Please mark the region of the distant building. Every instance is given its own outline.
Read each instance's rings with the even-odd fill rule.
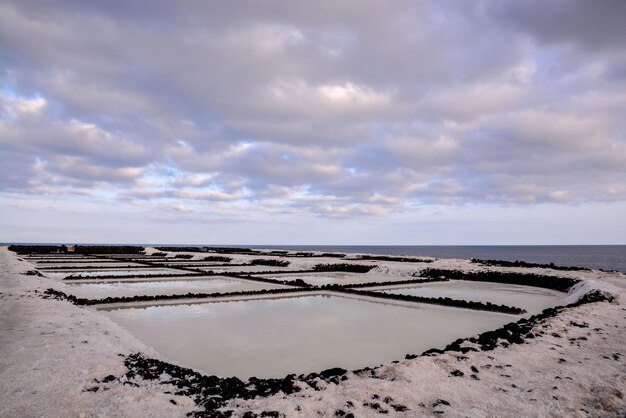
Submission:
[[[74,253],[75,251],[75,245],[62,245],[62,252],[67,253]]]

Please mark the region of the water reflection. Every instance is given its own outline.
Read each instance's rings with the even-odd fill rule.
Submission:
[[[164,268],[147,268],[123,270],[108,270],[105,268],[98,270],[88,270],[54,271],[42,271],[47,277],[55,279],[61,279],[70,275],[75,276],[89,277],[100,276],[127,276],[142,275],[140,276],[149,275],[174,274],[180,274],[179,270],[168,269]]]
[[[406,353],[418,353],[433,347],[443,347],[452,340],[495,328],[512,320],[512,316],[416,304],[412,306],[378,303],[344,297],[315,295],[310,296],[188,305],[160,306],[111,310],[104,313],[174,362],[193,367],[206,373],[226,376],[251,377],[279,377],[291,373],[306,373],[336,366],[351,369],[380,364],[403,358]]]
[[[348,285],[364,283],[384,282],[395,281],[406,279],[406,277],[401,278],[381,274],[367,273],[369,274],[338,272],[325,272],[323,273],[305,273],[264,276],[277,280],[294,281],[299,279],[313,286],[319,286],[331,284]]]
[[[200,270],[209,271],[213,271],[217,273],[229,272],[234,273],[240,272],[245,273],[263,272],[278,271],[276,272],[282,271],[289,270],[289,267],[281,267],[261,265],[242,265],[238,266],[221,266],[211,267],[213,266],[205,267],[199,267]]]
[[[143,295],[169,295],[193,293],[217,293],[249,291],[278,288],[279,286],[269,284],[244,281],[222,277],[217,277],[199,280],[181,280],[171,281],[137,282],[93,283],[70,285],[71,293],[78,297],[95,299],[109,297],[117,297]]]
[[[119,263],[113,262],[101,262],[85,261],[87,262],[55,263],[40,262],[35,265],[39,268],[54,268],[60,270],[64,268],[76,269],[83,268],[91,268],[96,267],[101,268],[105,270],[112,267],[143,267],[143,265],[135,263],[123,262]]]
[[[466,281],[447,281],[408,286],[391,290],[381,290],[386,293],[431,297],[446,297],[471,301],[484,302],[520,307],[531,313],[540,311],[546,308],[555,306],[560,304],[567,294],[548,289],[508,284]]]

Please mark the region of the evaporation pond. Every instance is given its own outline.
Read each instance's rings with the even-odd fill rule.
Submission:
[[[173,275],[182,273],[180,270],[161,268],[146,268],[122,270],[107,270],[106,268],[102,268],[102,270],[83,270],[59,271],[43,270],[42,273],[48,277],[54,279],[62,279],[68,276],[80,276],[86,278],[102,276],[117,276],[121,277],[126,276],[144,276],[169,274]]]
[[[367,283],[392,281],[400,279],[389,276],[378,274],[372,274],[340,272],[315,272],[313,273],[301,273],[266,276],[263,276],[276,280],[289,281],[302,280],[307,283],[314,286],[319,286],[333,284],[345,285]]]
[[[406,304],[384,303],[337,296],[315,295],[298,297],[263,299],[182,305],[166,305],[143,308],[124,308],[101,311],[106,315],[163,355],[165,359],[209,374],[247,378],[251,376],[264,377],[282,377],[291,373],[308,373],[334,367],[340,367],[351,370],[403,359],[407,353],[420,353],[431,348],[443,348],[453,340],[496,328],[506,323],[517,320],[517,316],[420,304]]]
[[[104,269],[111,268],[124,267],[137,268],[135,267],[143,268],[144,266],[140,264],[134,263],[122,262],[124,263],[110,262],[106,262],[89,260],[84,262],[75,262],[77,261],[55,263],[37,262],[36,267],[39,268],[52,268],[62,270],[65,268],[79,270],[82,268],[91,268],[96,267]]]
[[[559,305],[567,294],[548,289],[526,286],[487,282],[465,281],[447,281],[445,282],[434,282],[387,290],[382,290],[387,293],[428,297],[445,297],[470,301],[487,302],[522,308],[531,313],[538,312],[546,308]]]
[[[231,266],[228,265],[224,266],[217,266],[213,267],[209,266],[205,267],[199,267],[199,270],[212,271],[216,273],[233,272],[252,273],[256,272],[275,271],[280,271],[289,270],[289,267],[281,267],[261,265],[244,265],[236,266],[238,265]]]
[[[69,285],[71,293],[80,298],[98,299],[108,297],[126,297],[142,295],[150,296],[159,295],[169,295],[193,293],[224,293],[231,292],[252,291],[282,287],[270,284],[252,282],[233,279],[222,277],[212,277],[214,278],[187,280],[177,280],[142,282],[120,282],[90,283]]]

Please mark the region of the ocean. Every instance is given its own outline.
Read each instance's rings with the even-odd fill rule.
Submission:
[[[601,245],[585,246],[581,245],[563,246],[554,245],[538,246],[366,246],[316,246],[312,245],[292,246],[257,245],[241,247],[280,249],[303,251],[319,251],[353,253],[365,253],[418,256],[430,256],[440,258],[467,258],[490,259],[513,261],[522,261],[536,263],[553,263],[557,265],[585,267],[626,272],[626,245]]]

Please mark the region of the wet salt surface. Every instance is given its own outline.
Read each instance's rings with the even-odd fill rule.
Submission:
[[[372,274],[336,272],[330,272],[326,273],[306,273],[302,274],[274,275],[268,275],[262,276],[277,280],[294,281],[300,279],[311,285],[320,286],[330,284],[337,284],[342,285],[366,283],[381,282],[389,282],[402,280],[406,280],[407,277],[401,278],[379,274]]]
[[[530,313],[539,312],[546,308],[556,306],[562,303],[567,294],[553,290],[533,287],[498,283],[466,281],[447,281],[421,284],[387,290],[380,289],[385,293],[429,297],[448,297],[454,299],[501,304],[523,308]]]
[[[221,277],[216,277],[199,280],[187,280],[130,283],[125,282],[106,283],[70,284],[70,292],[77,297],[94,299],[98,299],[108,297],[119,297],[145,295],[147,296],[162,295],[169,295],[193,293],[220,293],[261,290],[266,289],[283,288],[283,286],[279,286],[268,284],[251,282]]]
[[[277,271],[289,270],[289,267],[281,267],[261,265],[244,265],[242,266],[232,266],[210,267],[200,267],[199,270],[208,271],[213,271],[217,273],[228,272],[242,272],[246,273],[251,272]]]
[[[117,276],[124,277],[122,276],[146,275],[169,274],[181,274],[180,270],[160,268],[147,268],[123,270],[108,270],[104,268],[101,270],[82,270],[60,271],[42,271],[43,274],[48,277],[54,279],[61,279],[71,275],[87,277],[104,276]]]
[[[181,273],[180,275],[176,275],[163,277],[154,277],[154,275],[145,277],[119,276],[105,279],[97,278],[90,278],[78,279],[65,282],[66,285],[89,284],[116,283],[155,283],[169,281],[181,281],[204,280],[217,277],[223,278],[225,276],[216,276],[200,275],[188,274],[186,275]]]
[[[87,260],[91,260],[98,261],[99,259],[95,257],[72,256],[52,256],[54,257],[42,256],[34,257],[22,256],[21,258],[25,259],[29,261],[59,261],[76,260],[80,261]]]
[[[418,304],[404,305],[374,302],[337,296],[314,295],[309,296],[139,308],[126,308],[101,311],[107,316],[130,331],[146,344],[153,347],[170,361],[210,374],[247,378],[251,376],[264,377],[282,377],[290,373],[308,373],[334,367],[356,369],[403,359],[406,353],[419,353],[434,347],[442,348],[453,340],[495,328],[516,320],[515,316]]]
[[[57,263],[53,263],[39,262],[35,264],[37,268],[53,268],[57,269],[68,268],[74,269],[84,267],[100,267],[104,269],[112,267],[125,267],[129,266],[134,267],[143,267],[145,266],[140,264],[129,262],[116,262],[84,261],[86,262]]]
[[[159,265],[162,264],[184,265],[188,264],[193,265],[214,265],[218,266],[223,265],[229,263],[214,261],[188,260],[170,259],[172,260],[146,260],[150,262],[150,263]]]

